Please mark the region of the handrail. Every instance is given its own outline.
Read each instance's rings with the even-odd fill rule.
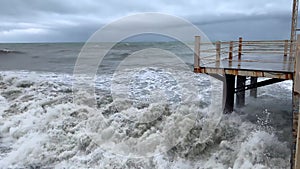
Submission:
[[[213,43],[205,42],[198,41],[198,44],[195,44],[195,48],[199,44],[199,51],[196,52],[199,54],[194,56],[200,58],[195,58],[196,61],[201,59],[208,60],[205,58],[210,58],[210,59],[215,56],[214,61],[218,62],[224,58],[231,62],[233,57],[238,57],[238,61],[243,61],[243,54],[246,54],[251,57],[251,53],[252,54],[281,55],[286,58],[288,57],[292,58],[294,55],[294,51],[290,51],[292,45],[295,45],[296,43],[289,40],[272,40],[252,41],[245,41],[241,38],[237,41],[218,41]],[[287,59],[282,59],[285,60]],[[200,68],[200,63],[199,66]]]

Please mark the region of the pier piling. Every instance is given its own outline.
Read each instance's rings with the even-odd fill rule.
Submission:
[[[254,89],[250,89],[250,96],[256,98],[257,98],[257,88],[252,88]],[[253,85],[257,83],[257,79],[259,78],[255,77],[251,77],[250,82],[251,85]]]
[[[297,44],[295,48],[296,49],[296,53],[294,54],[295,58],[294,70],[293,87],[293,132],[292,130],[294,140],[293,141],[295,146],[293,147],[292,152],[292,166],[294,163],[294,169],[296,169],[300,168],[300,122],[299,116],[300,110],[300,64],[300,35],[298,35],[297,38]]]
[[[237,92],[236,97],[236,106],[239,108],[243,107],[245,104],[245,90],[241,90],[243,91]],[[237,76],[237,88],[241,88],[245,89],[246,77],[247,76]]]
[[[225,94],[225,97],[223,97],[225,100],[224,99],[225,105],[224,113],[231,113],[233,111],[234,103],[235,84],[235,76],[233,75],[226,74],[225,77],[226,84],[224,84],[224,89],[226,90],[224,94]]]

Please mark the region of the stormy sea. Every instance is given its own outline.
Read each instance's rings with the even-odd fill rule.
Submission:
[[[54,43],[0,44],[0,168],[75,168],[126,169],[281,169],[290,168],[290,160],[292,144],[292,99],[292,81],[286,81],[259,88],[257,98],[249,97],[249,91],[246,91],[246,105],[229,114],[222,114],[222,97],[223,87],[221,82],[206,74],[196,74],[192,72],[193,52],[182,43],[172,42],[121,42],[113,47],[99,64],[90,85],[90,75],[81,74],[74,77],[74,67],[81,68],[76,62],[84,43]],[[159,66],[160,59],[171,53],[175,54],[184,64],[178,65],[172,63],[168,68]],[[140,61],[123,61],[135,55],[134,60],[141,55],[146,57]],[[157,67],[149,62],[158,62]],[[94,44],[96,49],[102,45]],[[134,67],[140,63],[144,63],[139,67]],[[141,49],[146,52],[140,54]],[[161,59],[168,63],[167,59]]]

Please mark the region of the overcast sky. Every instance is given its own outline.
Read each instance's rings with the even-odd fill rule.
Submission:
[[[75,0],[1,0],[0,11],[0,42],[62,42],[85,41],[97,30],[106,24],[128,15],[144,12],[160,12],[181,17],[190,21],[206,33],[211,40],[224,40],[237,39],[240,35],[247,39],[288,39],[290,35],[290,26],[291,18],[292,0],[158,0]]]

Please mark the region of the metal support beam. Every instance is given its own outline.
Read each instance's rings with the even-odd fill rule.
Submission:
[[[267,80],[266,80],[252,84],[243,86],[239,88],[237,88],[235,89],[235,93],[251,89],[260,87],[276,83],[284,81],[283,79],[269,79]]]
[[[225,82],[225,77],[219,74],[207,74],[210,76],[214,78],[223,82]]]

